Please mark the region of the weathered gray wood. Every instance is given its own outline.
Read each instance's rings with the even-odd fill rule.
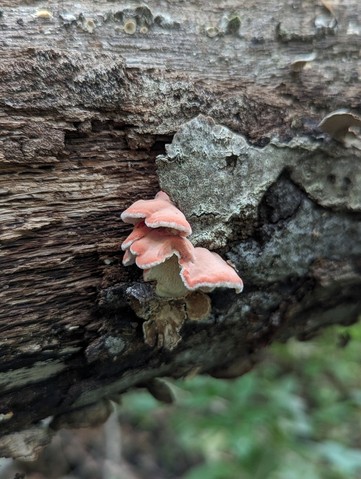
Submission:
[[[120,4],[112,1],[46,2],[2,0],[0,20],[0,289],[0,429],[3,434],[23,429],[45,417],[86,405],[163,375],[178,377],[193,371],[211,371],[215,376],[239,375],[252,366],[256,352],[276,338],[300,336],[305,338],[329,324],[355,321],[360,310],[360,143],[348,147],[322,133],[317,125],[325,115],[339,108],[361,111],[360,75],[361,17],[359,2],[226,1],[214,2],[206,8],[199,2],[157,2]],[[140,321],[129,306],[129,286],[134,294],[143,294],[140,273],[134,268],[122,268],[119,244],[129,229],[120,222],[119,213],[137,198],[151,198],[160,185],[174,198],[195,227],[194,241],[217,250],[237,264],[247,287],[237,298],[231,291],[212,293],[212,315],[207,321],[187,323],[182,330],[183,340],[172,353],[144,345]],[[226,213],[222,201],[231,203],[232,213]],[[164,150],[178,130],[170,150]],[[302,64],[305,54],[314,59]]]

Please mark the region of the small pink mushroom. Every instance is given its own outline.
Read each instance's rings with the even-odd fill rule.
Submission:
[[[191,228],[184,215],[175,206],[164,192],[159,192],[153,200],[138,200],[122,213],[121,217],[125,222],[135,224],[132,233],[122,242],[122,248],[125,252],[122,263],[127,266],[135,262],[138,267],[144,270],[143,276],[145,281],[157,281],[156,292],[159,296],[171,298],[184,297],[194,290],[210,291],[217,287],[234,288],[238,294],[243,288],[243,282],[231,265],[227,264],[219,255],[204,248],[195,248],[185,236],[191,233]]]
[[[179,261],[181,268],[180,275],[186,288],[191,291],[198,289],[212,290],[217,287],[234,288],[238,294],[243,290],[243,282],[234,269],[216,253],[210,251],[205,248],[198,247],[194,249],[195,261],[187,261],[182,258]]]
[[[151,200],[139,200],[134,203],[121,214],[121,218],[125,223],[129,223],[135,225],[144,220],[146,226],[153,228],[169,228],[176,231],[176,233],[186,237],[192,233],[191,227],[184,215],[172,202],[167,194],[161,191]]]
[[[121,246],[122,250],[125,251],[130,248],[131,245],[136,241],[142,238],[152,231],[152,229],[145,225],[144,221],[141,221],[134,226],[133,230],[123,242]]]
[[[129,266],[135,263],[135,256],[127,249],[124,254],[123,258],[122,263],[124,266]]]
[[[194,258],[193,254],[194,248],[190,241],[186,237],[171,235],[167,230],[157,229],[150,232],[142,238],[132,243],[129,249],[130,253],[136,257],[135,261],[138,267],[142,269],[150,269],[164,262],[168,259],[175,255],[186,262],[191,262]]]

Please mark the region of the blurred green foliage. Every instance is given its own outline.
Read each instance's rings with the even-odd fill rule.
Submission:
[[[177,399],[175,406],[162,406],[146,393],[126,394],[120,415],[145,430],[156,432],[153,437],[160,455],[158,462],[163,472],[161,477],[190,479],[361,479],[361,323],[351,327],[330,329],[321,337],[309,342],[290,341],[285,344],[274,345],[268,352],[262,363],[251,372],[236,380],[218,380],[203,376],[172,384]],[[194,458],[189,461],[187,469],[180,474],[174,463],[187,456]]]

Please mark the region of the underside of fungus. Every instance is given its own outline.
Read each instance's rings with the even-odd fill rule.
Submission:
[[[143,328],[146,344],[173,349],[180,341],[180,329],[186,319],[197,320],[206,318],[211,310],[209,297],[204,293],[220,287],[233,289],[239,294],[243,288],[243,282],[234,269],[216,253],[200,247],[194,247],[187,237],[191,234],[191,227],[183,213],[174,205],[167,194],[161,191],[151,200],[138,200],[121,214],[122,221],[135,225],[133,230],[121,245],[124,252],[123,265],[128,266],[134,263],[143,270],[143,277],[145,282],[155,282],[155,293],[158,300],[153,300],[152,305],[139,307],[135,306],[135,312],[144,319]]]

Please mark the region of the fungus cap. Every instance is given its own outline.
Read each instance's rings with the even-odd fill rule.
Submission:
[[[143,220],[134,226],[133,230],[123,242],[120,248],[124,251],[130,248],[131,245],[136,241],[142,238],[148,234],[152,229],[146,226]]]
[[[322,119],[318,126],[323,131],[327,133],[332,137],[339,140],[343,139],[347,133],[350,127],[354,126],[357,127],[361,127],[361,117],[345,109],[341,109],[330,113]]]
[[[135,256],[127,249],[124,254],[123,258],[122,263],[124,266],[129,266],[135,263]]]
[[[192,244],[187,238],[180,236],[176,236],[162,229],[156,229],[150,231],[147,235],[132,243],[129,249],[130,253],[136,257],[135,261],[138,267],[142,269],[150,269],[164,262],[174,255],[186,262],[192,262],[194,259],[194,248]]]
[[[186,309],[187,315],[189,319],[194,320],[199,320],[204,319],[210,314],[211,310],[211,301],[208,295],[201,291],[197,291],[187,295],[185,299]]]
[[[290,65],[292,70],[296,72],[298,72],[305,68],[307,64],[313,61],[317,58],[317,53],[313,52],[305,55],[301,55],[296,58],[292,61]]]
[[[180,275],[187,289],[191,291],[198,289],[203,289],[212,290],[217,287],[234,288],[238,294],[243,290],[243,282],[234,269],[216,253],[210,251],[205,248],[198,247],[194,249],[194,262],[188,262],[181,258],[179,262],[181,266],[181,270]]]
[[[153,228],[170,228],[175,230],[182,236],[189,236],[192,232],[191,227],[184,215],[172,202],[167,194],[161,191],[151,200],[139,200],[134,203],[121,214],[121,218],[125,223],[129,223],[135,225],[144,220],[146,226]]]

